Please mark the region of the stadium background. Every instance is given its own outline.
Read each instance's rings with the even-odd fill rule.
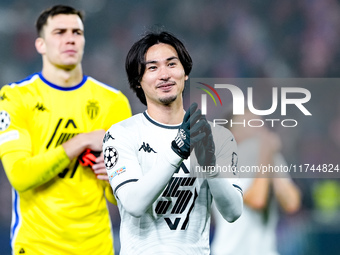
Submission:
[[[143,0],[139,1],[81,0],[66,1],[38,0],[0,0],[0,85],[21,79],[41,69],[41,57],[35,52],[34,43],[36,35],[34,23],[41,10],[57,3],[69,4],[86,11],[85,27],[86,49],[83,64],[85,73],[119,89],[128,96],[134,114],[145,109],[128,87],[124,67],[125,57],[130,47],[143,33],[151,28],[163,28],[170,31],[183,40],[193,58],[194,65],[191,77],[289,78],[304,77],[332,78],[340,76],[340,2],[335,0],[259,0],[219,1],[187,0],[159,1]],[[282,255],[297,255],[339,254],[340,222],[340,200],[339,196],[340,184],[337,178],[329,179],[308,178],[296,180],[303,193],[303,206],[299,213],[290,217],[282,215],[277,234],[279,249]],[[304,131],[304,138],[298,146],[298,151],[294,155],[294,160],[306,159],[316,163],[321,162],[326,158],[340,164],[340,105],[337,100],[331,100],[328,112],[322,113],[319,122],[325,124],[311,126]],[[10,254],[9,245],[9,232],[11,216],[11,188],[2,168],[0,174],[0,255]],[[116,207],[110,206],[114,229],[118,230],[119,220]],[[340,90],[331,92],[323,91],[325,96],[322,103],[327,104],[326,98],[337,98]],[[283,132],[282,137],[284,146],[289,140]],[[283,151],[289,162],[290,151]],[[115,236],[117,250],[119,245],[119,238]]]

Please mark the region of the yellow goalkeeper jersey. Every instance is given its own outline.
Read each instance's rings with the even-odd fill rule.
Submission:
[[[75,86],[66,88],[55,85],[45,79],[41,73],[35,73],[24,80],[2,87],[0,94],[0,154],[7,176],[13,187],[13,201],[11,233],[11,244],[14,255],[31,254],[58,255],[113,254],[113,239],[111,231],[111,223],[105,197],[111,202],[115,202],[108,183],[97,179],[91,168],[81,166],[77,159],[70,161],[67,156],[61,144],[80,133],[89,132],[98,129],[108,129],[111,125],[131,116],[131,110],[127,98],[119,91],[88,76],[84,76],[82,82]]]

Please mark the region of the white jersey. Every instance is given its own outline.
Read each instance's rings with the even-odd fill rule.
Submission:
[[[272,195],[270,200],[265,210],[261,211],[250,208],[245,205],[241,216],[235,223],[229,223],[225,221],[213,205],[213,209],[215,222],[215,232],[211,247],[212,255],[231,255],[235,254],[242,255],[278,255],[276,245],[276,228],[279,215],[277,202]],[[259,140],[256,138],[252,138],[238,145],[239,159],[239,167],[244,166],[253,166],[258,165],[259,155]],[[240,178],[244,192],[250,187],[254,178]],[[274,159],[274,165],[286,165],[286,162],[281,154],[277,154]],[[285,178],[289,178],[287,175]]]
[[[203,178],[196,178],[193,173],[196,159],[192,160],[190,168],[190,158],[184,161],[173,175],[168,184],[146,213],[139,218],[133,216],[124,210],[119,198],[117,198],[118,206],[121,218],[120,238],[122,255],[143,254],[151,255],[168,254],[210,254],[209,242],[210,220],[210,215],[212,199],[207,180]],[[136,115],[112,126],[105,135],[103,150],[110,157],[105,157],[110,183],[116,195],[120,188],[130,183],[135,182],[153,168],[157,157],[164,157],[164,151],[168,150],[178,131],[179,125],[166,125],[156,122],[145,112]],[[231,133],[223,127],[212,128],[215,142],[217,164],[223,165],[231,165],[235,157],[236,144]],[[219,139],[215,139],[215,132],[223,132],[218,135]],[[230,179],[231,184],[238,179]],[[161,172],[163,166],[159,166]]]

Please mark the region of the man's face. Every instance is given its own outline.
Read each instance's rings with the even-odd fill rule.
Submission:
[[[145,55],[146,67],[142,79],[140,83],[145,94],[148,106],[151,104],[159,104],[168,105],[173,102],[179,97],[181,97],[184,87],[185,82],[188,78],[180,61],[177,52],[171,45],[161,43],[153,45],[149,48]]]
[[[54,66],[64,69],[73,69],[81,62],[84,50],[85,41],[83,24],[78,15],[72,15],[61,14],[51,17],[49,17],[46,24],[43,28],[42,37],[37,39],[37,43],[36,43],[38,52],[43,55],[43,59]]]

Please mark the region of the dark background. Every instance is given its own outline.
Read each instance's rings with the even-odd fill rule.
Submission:
[[[125,57],[130,47],[146,30],[163,28],[175,34],[184,42],[192,56],[194,63],[191,77],[244,78],[330,78],[339,77],[340,65],[339,37],[340,25],[340,3],[335,0],[265,0],[213,1],[190,0],[156,1],[146,0],[142,1],[76,0],[71,1],[31,0],[0,0],[0,85],[20,80],[33,73],[41,70],[41,58],[36,52],[34,45],[36,35],[34,23],[41,10],[55,4],[69,4],[86,12],[85,28],[86,48],[83,64],[85,73],[122,91],[129,98],[134,114],[146,109],[129,89],[124,68]],[[294,216],[282,216],[278,231],[278,246],[282,255],[298,255],[338,254],[340,233],[339,215],[340,203],[339,193],[340,185],[337,178],[329,179],[308,178],[295,180],[303,192],[303,208]],[[319,124],[306,126],[294,155],[288,150],[284,151],[286,157],[297,162],[324,162],[331,158],[335,164],[340,162],[337,157],[340,146],[340,106],[338,102],[339,90],[328,90],[319,88],[322,92],[322,98],[318,93],[312,94],[312,99],[319,103],[328,105],[325,111],[318,114],[323,118],[314,122]],[[2,168],[0,174],[0,254],[5,255],[10,254],[9,241],[11,214],[11,187]],[[119,223],[119,218],[116,207],[111,206],[112,221],[117,234]],[[282,131],[283,148],[289,148],[287,133]],[[115,245],[119,247],[119,238],[115,236]]]

